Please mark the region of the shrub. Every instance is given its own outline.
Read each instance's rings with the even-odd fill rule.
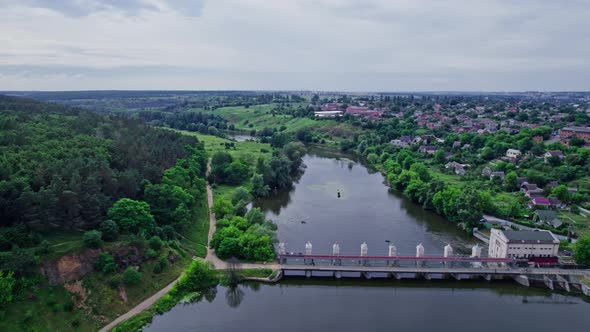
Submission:
[[[158,251],[162,248],[164,244],[162,240],[157,236],[153,236],[149,241],[149,246],[154,250]]]
[[[211,268],[209,264],[194,260],[181,277],[179,281],[171,292],[171,295],[175,295],[199,290],[211,287],[216,286],[218,282],[218,278],[215,273]]]
[[[36,251],[37,254],[47,254],[51,252],[49,241],[45,240],[43,240],[40,244]]]
[[[0,271],[0,308],[12,302],[13,300],[13,291],[16,281],[13,276],[13,272],[6,272]]]
[[[107,253],[101,253],[95,265],[98,270],[104,273],[109,273],[114,272],[117,268],[116,264],[114,262],[113,256]]]
[[[155,258],[158,254],[158,252],[153,249],[152,250],[151,248],[146,251],[146,256],[150,259],[151,259]]]
[[[140,283],[142,278],[142,274],[138,271],[132,267],[129,267],[124,271],[123,276],[123,281],[126,285],[130,285],[131,286],[136,285]]]
[[[121,283],[122,282],[121,277],[120,275],[114,275],[109,281],[109,286],[113,289],[117,289]]]
[[[168,259],[165,257],[160,257],[157,263],[154,267],[153,272],[157,274],[163,272],[168,265]]]
[[[109,220],[107,220],[102,222],[100,226],[100,230],[102,233],[102,239],[105,241],[110,242],[114,241],[118,238],[119,234],[119,229],[115,221]]]
[[[103,242],[102,239],[102,233],[99,231],[95,230],[91,230],[84,233],[83,238],[83,242],[86,247],[93,248],[99,248],[101,247]]]
[[[73,311],[74,307],[74,302],[70,299],[68,298],[66,302],[64,303],[63,307],[64,311],[69,312]]]
[[[176,238],[176,230],[170,225],[166,225],[162,227],[162,234],[164,239],[167,240],[175,240]]]

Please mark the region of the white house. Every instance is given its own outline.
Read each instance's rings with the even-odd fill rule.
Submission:
[[[522,258],[545,257],[555,257],[558,253],[560,242],[550,231],[543,230],[523,231],[507,230],[491,229],[488,256],[494,258]]]
[[[521,151],[520,151],[516,149],[508,149],[506,153],[506,155],[508,158],[517,159],[522,155]]]

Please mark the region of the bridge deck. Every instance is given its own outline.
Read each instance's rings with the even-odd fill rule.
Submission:
[[[586,270],[561,269],[555,268],[496,268],[484,267],[480,268],[458,267],[427,267],[373,266],[351,266],[329,265],[298,265],[282,264],[278,267],[284,271],[305,271],[344,272],[364,272],[387,273],[432,273],[455,274],[467,274],[478,275],[487,274],[510,275],[575,275],[579,276],[586,275],[590,275],[590,271]]]

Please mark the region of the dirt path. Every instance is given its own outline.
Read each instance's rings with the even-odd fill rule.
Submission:
[[[147,309],[163,296],[168,293],[173,286],[178,282],[179,277],[167,286],[139,304],[128,312],[120,316],[100,330],[100,332],[108,332],[118,324],[138,314]],[[207,200],[209,208],[209,223],[208,242],[210,242],[216,229],[216,219],[213,210],[213,194],[211,186],[207,182],[206,186],[207,194]],[[228,269],[228,264],[217,257],[214,250],[207,245],[207,253],[205,261],[212,263],[216,269]],[[246,263],[238,265],[240,269],[268,268],[273,269],[277,269],[279,266],[275,264],[255,264]],[[211,172],[210,161],[207,166],[207,175]]]
[[[101,329],[99,332],[107,332],[114,328],[118,324],[138,314],[147,309],[163,296],[168,293],[173,286],[177,283],[179,279],[177,279],[153,295],[149,298],[145,300],[132,309],[126,313],[120,316],[110,323]]]

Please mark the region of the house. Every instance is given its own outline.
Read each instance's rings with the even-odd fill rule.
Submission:
[[[559,209],[563,209],[567,208],[567,205],[559,200],[558,198],[553,197],[549,197],[550,206],[553,208]]]
[[[315,111],[314,113],[315,117],[322,118],[332,118],[340,116],[342,116],[343,112],[341,111]]]
[[[559,158],[560,160],[564,158],[564,156],[562,152],[560,151],[549,151],[544,154],[544,159],[546,163],[547,163],[550,158],[555,157]]]
[[[424,145],[420,147],[419,150],[421,153],[425,153],[431,155],[437,152],[440,149],[436,146]]]
[[[566,127],[561,129],[560,132],[560,137],[563,139],[568,139],[572,137],[577,137],[582,139],[586,141],[586,143],[590,143],[590,127],[583,127],[573,126],[571,127]]]
[[[521,151],[520,151],[516,149],[508,149],[506,153],[506,157],[510,158],[511,159],[517,159],[522,155]]]
[[[466,172],[465,168],[471,166],[468,164],[462,164],[455,162],[450,162],[445,165],[446,170],[447,169],[454,169],[456,175],[464,175]]]
[[[556,212],[552,210],[536,210],[533,214],[533,220],[541,225],[542,223],[547,224],[556,228],[561,227],[562,223],[557,216]]]
[[[481,175],[482,174],[484,176],[490,176],[492,173],[492,171],[490,167],[485,167],[482,171]]]
[[[520,188],[526,181],[527,183],[527,181],[526,177],[517,177],[517,184]]]
[[[538,189],[538,186],[535,184],[530,183],[526,182],[524,182],[521,186],[521,191],[525,192],[525,193],[530,190],[534,190]]]
[[[550,207],[551,205],[551,203],[548,198],[544,197],[534,197],[529,203],[529,208],[533,209],[534,208],[539,208],[546,209]]]
[[[491,172],[490,176],[490,180],[492,180],[496,177],[500,178],[500,180],[504,180],[505,174],[503,171],[499,171],[497,172]]]
[[[412,142],[412,137],[410,136],[402,136],[398,139],[395,139],[390,142],[392,145],[405,148],[410,146]]]
[[[527,190],[525,194],[525,197],[530,198],[543,197],[544,195],[544,191],[541,189],[538,188],[536,189]]]
[[[488,252],[488,256],[492,258],[517,258],[556,257],[559,249],[560,242],[550,231],[542,230],[533,230],[521,231],[509,230],[491,229],[490,239]]]
[[[459,141],[454,141],[452,147],[453,149],[460,148],[461,146],[461,142]]]
[[[461,175],[461,176],[466,174],[466,171],[464,167],[463,167],[460,166],[455,168],[455,174],[460,175]]]

